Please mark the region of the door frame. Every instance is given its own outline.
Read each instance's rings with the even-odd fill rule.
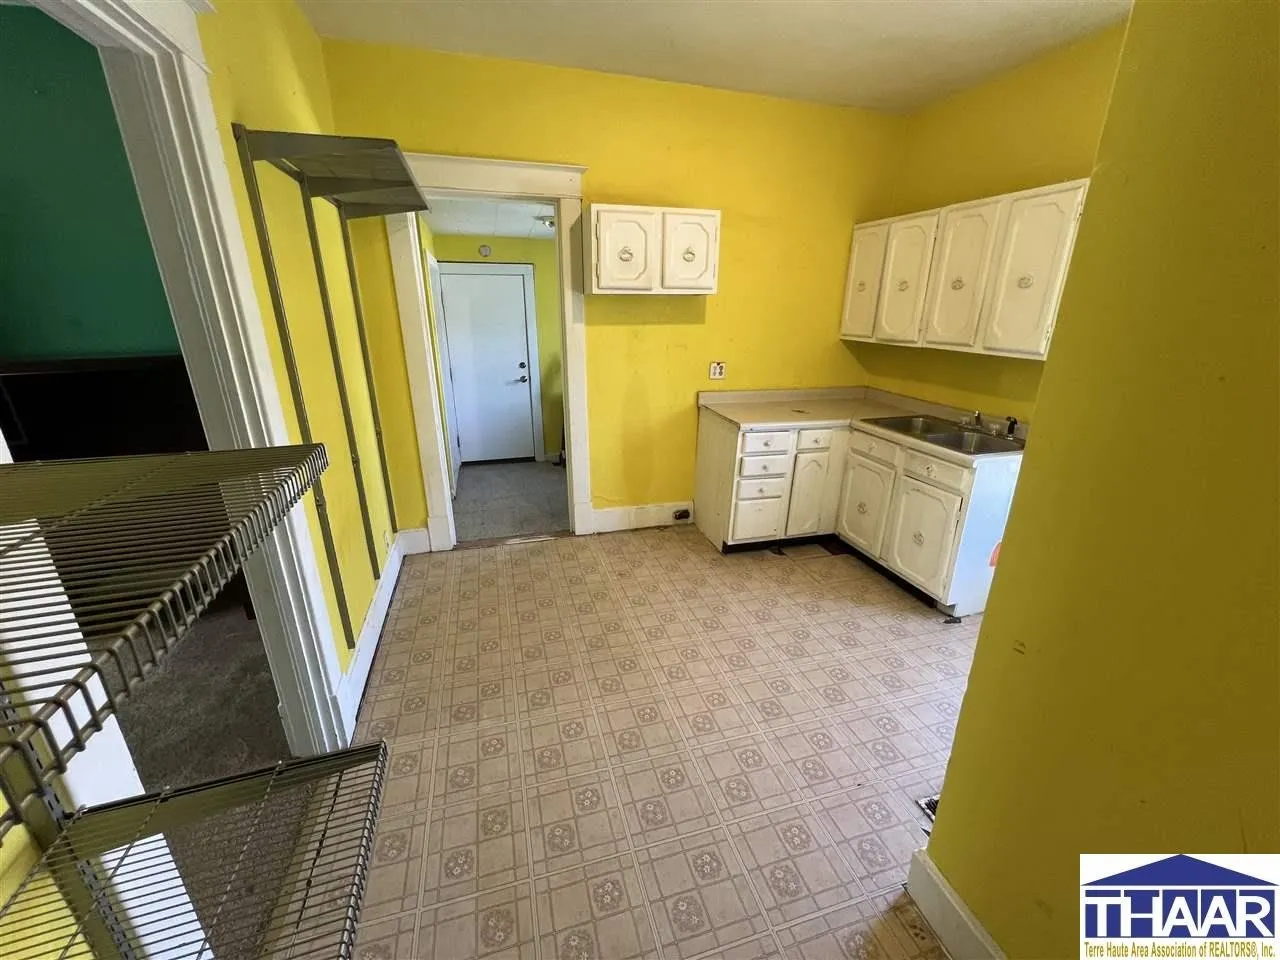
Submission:
[[[445,432],[446,452],[451,497],[456,498],[461,460],[461,452],[455,432],[451,436],[449,426],[456,418],[456,401],[451,367],[445,360],[449,355],[447,330],[441,320],[443,289],[439,262],[431,251],[425,251],[427,267],[428,303],[435,336],[433,349],[440,358],[441,386],[444,399],[443,423]]]
[[[204,429],[212,450],[291,444],[273,367],[214,108],[195,15],[215,13],[209,0],[146,2],[135,0],[31,0],[35,6],[98,49],[121,134]],[[355,717],[346,718],[338,695],[342,677],[311,535],[303,510],[292,510],[245,566],[290,748],[301,756],[336,749],[349,743]]]
[[[581,181],[586,167],[522,161],[407,153],[406,158],[421,190],[433,195],[554,202],[561,302],[562,357],[570,528],[575,535],[588,535],[598,530],[591,492],[587,402],[584,251],[585,243]],[[457,544],[449,482],[443,420],[433,363],[427,312],[421,241],[413,213],[385,217],[395,281],[420,457],[427,497],[430,550],[451,550]]]
[[[525,307],[525,339],[528,356],[530,393],[530,408],[534,445],[534,460],[540,462],[546,459],[543,423],[539,357],[537,339],[537,318],[534,291],[534,267],[530,264],[507,262],[477,263],[454,261],[439,261],[442,291],[445,276],[459,276],[472,275],[491,276],[519,274],[522,278]],[[447,316],[443,302],[439,306],[441,323],[447,325]],[[451,358],[442,357],[442,365]]]

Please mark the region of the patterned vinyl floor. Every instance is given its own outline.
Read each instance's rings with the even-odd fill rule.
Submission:
[[[721,556],[694,528],[682,527],[415,556],[406,561],[363,706],[357,737],[386,739],[391,747],[390,767],[357,944],[358,960],[552,960],[832,958],[943,958],[942,950],[903,889],[910,855],[926,842],[926,821],[913,800],[939,791],[978,628],[977,617],[956,626],[858,560],[813,546]]]

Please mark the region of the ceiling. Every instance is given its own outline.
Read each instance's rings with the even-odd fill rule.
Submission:
[[[1122,19],[1132,0],[379,0],[301,0],[303,9],[320,35],[539,62],[896,112],[908,111]]]
[[[552,239],[555,235],[554,227],[539,222],[536,217],[554,215],[554,205],[547,203],[527,203],[515,201],[436,197],[428,199],[429,211],[424,215],[434,235],[450,235],[495,236],[517,238]]]

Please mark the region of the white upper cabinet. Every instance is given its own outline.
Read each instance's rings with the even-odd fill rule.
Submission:
[[[716,292],[718,266],[720,211],[594,204],[592,208],[592,241],[588,246],[591,292],[597,294],[706,294]]]
[[[662,286],[670,290],[685,290],[690,292],[713,293],[716,289],[717,256],[720,214],[716,211],[667,210],[662,212]]]
[[[1084,185],[1074,185],[1067,188],[1020,197],[1011,202],[1007,226],[996,262],[991,294],[987,306],[982,341],[984,351],[1042,358],[1046,354],[1067,270],[1084,192]]]
[[[872,338],[876,308],[880,292],[880,280],[884,262],[889,230],[889,223],[877,223],[859,226],[854,229],[841,326],[841,337]]]
[[[934,211],[855,226],[840,331],[841,338],[950,350],[1042,359],[1047,354],[1088,181],[1082,180],[950,206]]]
[[[658,262],[660,242],[660,219],[656,210],[615,208],[595,210],[595,240],[596,250],[594,278],[596,292],[612,291],[627,292],[651,291],[658,286]]]
[[[879,302],[877,307],[874,334],[876,340],[906,343],[919,342],[926,288],[938,219],[937,212],[894,220],[889,226]]]
[[[972,347],[976,339],[999,226],[1008,202],[997,199],[946,208],[941,214],[924,315],[924,342],[929,345]]]

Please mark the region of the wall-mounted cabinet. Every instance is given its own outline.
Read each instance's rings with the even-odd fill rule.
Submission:
[[[720,219],[720,211],[595,204],[591,206],[592,242],[587,245],[592,294],[711,294],[717,290]]]
[[[945,207],[941,210],[858,225],[854,232],[840,334],[844,339],[1042,359],[1046,357],[1088,181],[1082,180]]]

